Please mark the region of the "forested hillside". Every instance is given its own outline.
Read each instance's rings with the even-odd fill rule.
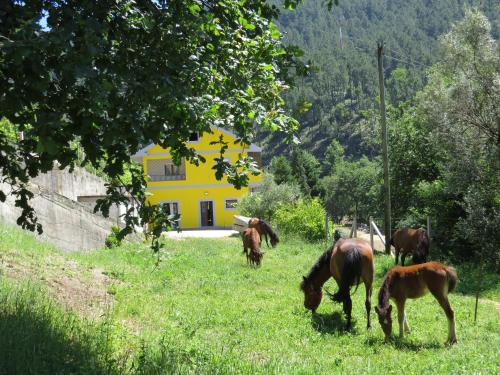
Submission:
[[[307,0],[294,11],[284,11],[280,18],[280,28],[285,34],[286,42],[300,46],[305,51],[304,59],[312,61],[317,70],[307,77],[298,79],[297,86],[288,97],[291,109],[302,99],[308,100],[312,105],[309,111],[299,117],[301,125],[298,135],[304,149],[311,151],[317,157],[322,156],[333,138],[339,140],[346,149],[346,154],[358,157],[363,154],[373,155],[373,149],[365,145],[359,134],[359,122],[362,118],[365,110],[378,108],[378,84],[376,54],[377,41],[384,40],[386,52],[384,61],[386,84],[386,100],[394,105],[411,98],[425,84],[427,68],[440,60],[439,36],[447,32],[452,23],[463,18],[465,5],[477,6],[491,20],[493,37],[497,39],[499,22],[497,16],[500,12],[500,5],[494,0],[477,1],[447,0],[434,1],[422,0],[411,1],[401,0],[361,0],[341,1],[330,12],[321,0]],[[279,134],[264,132],[258,135],[260,144],[264,146],[264,154],[266,162],[289,147],[283,143]]]

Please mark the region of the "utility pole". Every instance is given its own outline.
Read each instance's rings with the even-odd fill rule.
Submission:
[[[386,254],[390,254],[391,221],[391,207],[390,192],[389,169],[388,154],[387,139],[386,116],[385,102],[384,85],[383,60],[383,55],[384,51],[383,46],[383,41],[377,44],[378,68],[380,96],[380,111],[382,135],[382,152],[383,158],[384,180],[384,199],[385,203],[384,218],[385,246],[385,250]]]

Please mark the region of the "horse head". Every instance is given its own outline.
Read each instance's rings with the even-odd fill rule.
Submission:
[[[300,286],[301,289],[304,293],[304,307],[309,310],[312,310],[313,314],[315,312],[321,302],[322,298],[322,292],[321,287],[317,287],[307,278],[303,275],[303,280]]]
[[[392,332],[392,320],[391,315],[392,309],[392,305],[388,305],[388,307],[384,308],[377,306],[375,308],[376,314],[377,312],[378,319],[383,331],[385,336],[385,340],[387,341],[391,338]]]
[[[259,223],[261,227],[262,232],[265,234],[270,236],[271,244],[272,247],[275,247],[279,242],[279,238],[276,232],[274,232],[270,225],[266,222],[265,221],[260,219]]]

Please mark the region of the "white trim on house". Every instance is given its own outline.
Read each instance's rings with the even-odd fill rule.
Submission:
[[[169,156],[170,154],[169,152],[153,153],[147,153],[156,144],[152,143],[147,146],[143,148],[133,155],[132,154],[131,159],[142,164],[143,158],[145,156]],[[243,148],[235,150],[229,150],[226,152],[262,152],[262,148],[252,143],[251,143],[248,148]],[[225,129],[218,127],[211,127],[233,138],[238,139],[238,137],[233,133]],[[198,150],[197,153],[202,154],[219,153],[219,150]],[[188,142],[193,144],[199,143],[199,141],[195,142]],[[203,137],[199,136],[199,140]]]
[[[180,185],[165,185],[149,186],[148,185],[147,190],[152,190],[173,189],[180,189],[185,188],[183,189],[192,188],[203,188],[224,187],[232,187],[235,185],[227,183],[229,184],[202,184]],[[257,187],[261,185],[261,183],[259,182],[252,182],[250,183],[249,183],[248,187]]]

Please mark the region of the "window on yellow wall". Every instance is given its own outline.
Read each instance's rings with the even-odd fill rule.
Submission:
[[[170,201],[166,201],[160,203],[165,209],[167,215],[175,215],[179,214],[180,216],[179,206],[178,202]],[[174,229],[175,228],[179,227],[179,223],[180,219],[177,219],[174,225]]]
[[[153,159],[147,161],[147,164],[149,181],[160,181],[181,180],[186,180],[185,163],[183,159],[179,166],[175,165],[171,159]]]
[[[259,152],[248,152],[248,156],[252,157],[257,164],[260,169],[262,166],[262,162],[261,153]]]
[[[236,210],[237,208],[238,203],[238,199],[234,199],[233,198],[229,199],[225,199],[225,210]]]

